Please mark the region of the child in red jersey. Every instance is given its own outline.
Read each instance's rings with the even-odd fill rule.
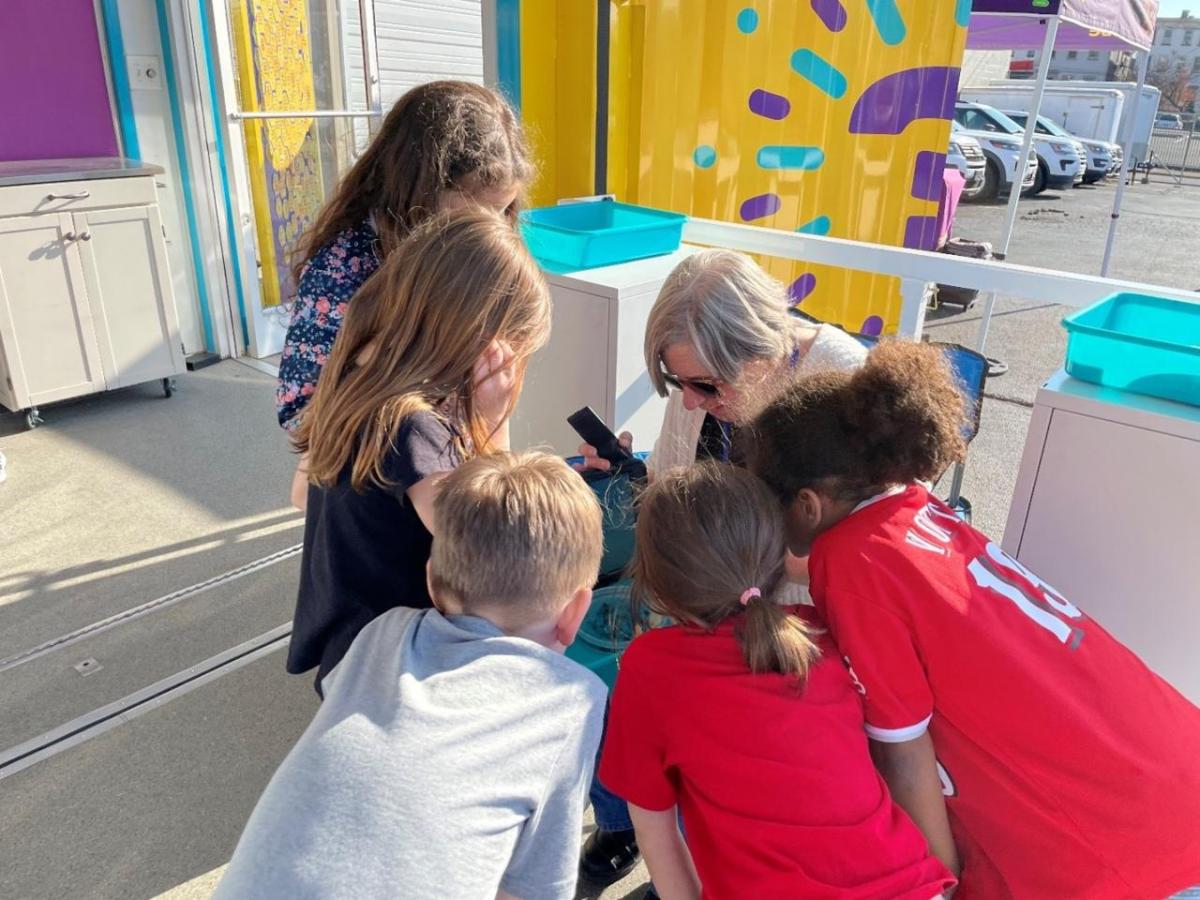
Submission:
[[[867,732],[894,797],[922,828],[935,854],[962,876],[956,900],[1161,898],[1200,881],[1200,712],[1067,599],[957,517],[919,482],[933,480],[966,450],[960,436],[962,401],[938,349],[916,344],[882,343],[858,372],[814,376],[798,384],[760,416],[746,442],[751,465],[785,504],[790,551],[809,556],[812,596],[865,695]]]
[[[743,469],[709,464],[661,474],[640,501],[634,590],[651,609],[680,623],[639,635],[624,654],[614,692],[600,770],[604,783],[629,803],[638,842],[659,895],[668,900],[697,897],[772,900],[863,898],[929,900],[954,884],[952,874],[932,856],[915,824],[893,802],[869,755],[860,697],[825,634],[797,609],[777,606],[771,598],[784,577],[784,529],[782,513],[768,488]],[[687,833],[686,846],[677,827],[677,806]]]

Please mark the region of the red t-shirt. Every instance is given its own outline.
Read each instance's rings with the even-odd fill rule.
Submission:
[[[870,759],[860,699],[826,634],[816,636],[826,656],[812,667],[803,689],[792,676],[751,674],[733,632],[732,619],[710,632],[671,625],[636,637],[624,655],[614,692],[600,769],[603,784],[631,803],[650,810],[681,809],[689,847],[707,898],[794,900],[798,898],[863,898],[929,900],[954,882],[948,871],[930,855],[920,831],[893,801]]]
[[[901,742],[930,731],[942,770],[944,789],[963,868],[957,899],[1160,898],[1200,882],[1200,711],[1067,600],[1011,558],[918,485],[867,503],[815,540],[809,562],[812,595],[865,694],[867,731],[875,740]]]

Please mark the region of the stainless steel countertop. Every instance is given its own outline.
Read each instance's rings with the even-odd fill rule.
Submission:
[[[122,158],[78,158],[49,160],[0,162],[0,187],[55,182],[132,177],[163,174],[164,169],[158,165]]]

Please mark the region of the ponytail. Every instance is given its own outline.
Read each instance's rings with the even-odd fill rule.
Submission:
[[[735,629],[746,664],[756,674],[772,672],[793,675],[802,681],[806,678],[810,665],[818,659],[819,651],[810,636],[808,629],[802,620],[787,612],[769,598],[753,598],[746,603],[744,616]]]
[[[684,625],[711,630],[730,617],[736,617],[734,630],[748,668],[755,673],[777,672],[803,680],[819,653],[803,622],[775,604],[772,598],[784,581],[785,538],[782,509],[765,484],[747,471],[725,464],[709,463],[669,471],[657,478],[640,499],[633,570],[633,601]]]

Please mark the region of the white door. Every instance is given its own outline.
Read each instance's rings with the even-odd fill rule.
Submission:
[[[381,113],[373,0],[217,0],[212,5],[214,51],[220,81],[218,107],[224,110],[235,221],[250,354],[262,358],[281,351],[295,285],[290,273],[297,244],[341,176],[361,151]],[[347,46],[346,34],[358,35],[358,45]],[[346,77],[349,64],[355,64],[355,77]]]
[[[100,358],[108,388],[125,387],[183,371],[184,359],[176,308],[171,293],[171,281],[162,234],[163,228],[157,207],[137,206],[73,215],[74,225],[89,302],[93,313]]]
[[[33,406],[103,390],[105,386],[93,319],[85,289],[72,216],[68,214],[0,218],[0,332],[12,386],[8,389],[19,404]]]

